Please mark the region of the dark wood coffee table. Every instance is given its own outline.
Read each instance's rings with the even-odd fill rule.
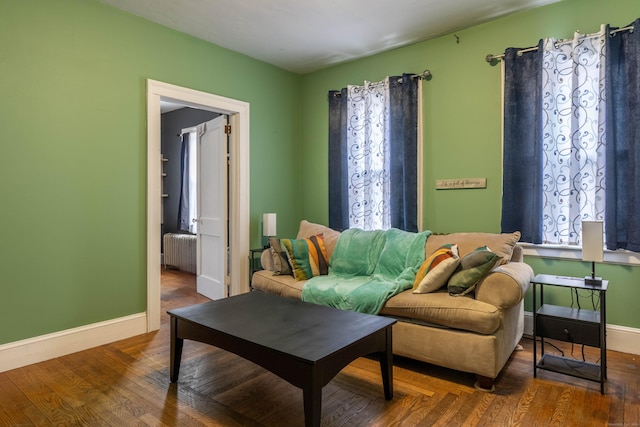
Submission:
[[[360,356],[377,353],[379,357],[385,398],[390,401],[393,395],[392,324],[397,323],[395,319],[336,309],[269,294],[257,291],[223,299],[168,311],[171,319],[170,380],[175,383],[178,379],[184,338],[209,344],[234,353],[263,367],[303,390],[305,426],[320,426],[322,389],[340,370]]]

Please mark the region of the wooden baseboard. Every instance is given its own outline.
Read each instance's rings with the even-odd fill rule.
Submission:
[[[640,355],[640,329],[608,324],[607,326],[606,335],[607,349],[626,353]],[[524,317],[524,333],[529,336],[533,336],[533,314],[530,312],[525,312]]]
[[[0,345],[0,372],[3,372],[87,349],[145,333],[147,332],[147,319],[146,312],[132,315],[80,327]]]

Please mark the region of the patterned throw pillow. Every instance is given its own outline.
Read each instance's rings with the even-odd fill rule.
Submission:
[[[306,280],[315,276],[328,274],[328,269],[327,254],[322,233],[303,239],[281,239],[281,244],[286,250],[289,262],[293,271],[293,275],[296,280]]]
[[[466,295],[475,289],[476,284],[490,272],[494,268],[502,262],[502,257],[491,251],[486,245],[478,248],[464,256],[461,260],[457,271],[451,276],[448,282],[448,291],[450,295],[457,296]]]
[[[291,275],[293,274],[289,263],[286,251],[282,247],[279,239],[271,237],[269,239],[270,249],[270,253],[272,258],[273,264],[273,275]]]
[[[413,288],[413,293],[416,294],[433,292],[439,289],[447,283],[447,281],[457,268],[460,261],[458,254],[457,244],[445,244],[438,249],[424,261],[417,273]]]

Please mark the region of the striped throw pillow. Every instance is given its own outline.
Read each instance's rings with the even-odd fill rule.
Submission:
[[[324,243],[323,233],[303,239],[281,239],[281,243],[286,251],[290,266],[291,266],[295,280],[306,280],[315,276],[328,274],[328,262],[327,252]]]

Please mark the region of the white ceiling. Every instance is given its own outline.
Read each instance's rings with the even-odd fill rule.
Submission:
[[[299,74],[315,71],[339,63],[359,58],[460,30],[501,16],[555,2],[559,0],[231,0],[100,0],[103,2],[171,28]]]

